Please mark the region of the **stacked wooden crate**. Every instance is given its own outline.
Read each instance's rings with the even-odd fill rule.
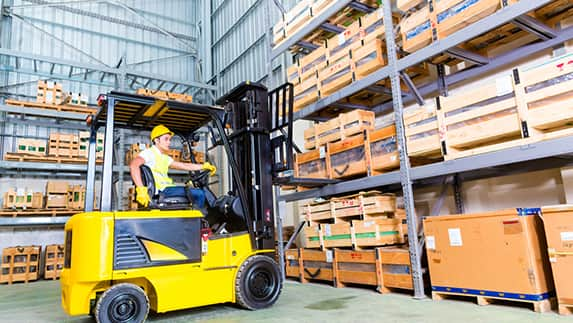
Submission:
[[[137,210],[139,207],[139,205],[137,201],[136,200],[136,192],[135,187],[129,187],[128,192],[127,210]]]
[[[51,279],[55,280],[60,278],[60,274],[64,264],[64,244],[54,244],[52,245],[47,245],[45,248],[44,274],[44,279]]]
[[[344,197],[333,198],[328,201],[308,204],[304,209],[304,215],[308,225],[305,229],[305,247],[310,248],[351,247],[355,249],[369,248],[370,247],[405,243],[402,221],[393,217],[396,211],[395,196],[372,191]]]
[[[19,138],[17,141],[17,153],[43,156],[46,155],[46,140],[29,139],[25,139]]]
[[[85,197],[86,191],[84,186],[82,185],[69,185],[68,190],[68,199],[67,208],[70,209],[82,210],[85,206]]]
[[[46,208],[68,208],[68,183],[64,181],[48,181],[46,185]]]
[[[39,278],[39,264],[41,249],[39,246],[21,246],[16,247],[3,248],[0,278],[0,283],[6,283],[11,284],[14,282],[23,282],[34,281]]]
[[[39,103],[44,104],[59,105],[64,103],[65,96],[63,90],[62,85],[56,82],[39,80],[37,87],[37,92],[36,101]]]
[[[78,156],[81,158],[88,158],[89,150],[89,145],[90,131],[79,131],[79,149]],[[103,159],[105,135],[102,133],[97,133],[96,138],[96,159]]]
[[[51,133],[49,137],[48,155],[58,157],[77,158],[79,151],[79,139],[77,134],[69,134],[55,133]]]
[[[139,88],[141,89],[137,89],[136,94],[140,95],[145,96],[153,97],[162,100],[170,100],[177,101],[185,103],[192,103],[192,96],[187,94],[177,93],[166,91],[156,90],[144,88]]]
[[[573,85],[573,80],[570,75],[573,71],[573,54],[569,54],[548,60],[532,67],[522,67],[514,69],[512,74],[481,86],[458,92],[448,97],[439,97],[435,99],[435,105],[427,108],[421,108],[412,113],[405,114],[404,121],[406,128],[408,155],[412,157],[455,159],[525,144],[572,134],[571,121],[573,121],[573,96],[570,90]]]
[[[378,9],[374,12],[357,19],[347,26],[344,32],[326,40],[322,45],[307,55],[299,59],[295,65],[290,67],[287,71],[289,82],[294,83],[294,112],[318,100],[331,94],[354,81],[359,80],[386,65],[384,38],[385,29],[382,20],[382,10]]]
[[[34,192],[30,190],[24,189],[17,189],[9,188],[8,191],[3,194],[3,203],[2,205],[3,209],[41,209],[43,206],[43,194],[40,192]]]
[[[133,159],[135,159],[140,152],[150,147],[149,144],[136,143],[132,144],[131,144],[126,152],[125,159],[125,165],[129,165]]]

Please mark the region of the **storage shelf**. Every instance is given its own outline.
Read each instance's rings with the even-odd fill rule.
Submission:
[[[506,8],[500,10],[464,28],[441,40],[435,42],[413,53],[397,60],[397,71],[401,71],[427,60],[432,57],[445,52],[449,49],[474,38],[485,32],[489,31],[509,22],[514,19],[553,1],[551,0],[540,0],[536,1],[520,1]],[[305,119],[337,102],[374,84],[379,81],[389,77],[392,70],[392,66],[386,66],[358,81],[354,82],[334,93],[294,113],[292,118],[295,120]],[[485,69],[482,73],[486,73]]]
[[[62,226],[72,217],[68,216],[59,216],[51,217],[45,216],[47,217],[0,217],[0,227],[28,226]]]
[[[411,175],[412,181],[416,182],[444,176],[486,169],[490,170],[481,176],[477,174],[472,178],[490,177],[508,174],[508,169],[491,169],[493,167],[533,161],[539,164],[534,168],[539,169],[558,166],[562,163],[554,161],[544,160],[555,156],[561,156],[560,161],[565,165],[573,163],[573,159],[568,158],[573,152],[573,136],[517,146],[507,149],[478,155],[411,168]],[[290,202],[322,196],[327,196],[396,185],[400,185],[400,174],[398,170],[389,173],[347,181],[340,183],[326,186],[319,189],[281,195],[280,200]],[[522,165],[516,165],[519,169],[528,170]]]
[[[0,161],[0,169],[11,169],[24,170],[32,172],[35,171],[68,172],[84,173],[87,172],[87,164],[63,164],[51,163],[29,162],[7,161]],[[169,173],[171,175],[187,175],[190,173],[186,171],[176,170],[170,170]],[[130,170],[128,166],[124,166],[123,170],[128,176]],[[119,166],[114,166],[114,172],[120,172]],[[101,172],[101,166],[96,166],[96,172]]]

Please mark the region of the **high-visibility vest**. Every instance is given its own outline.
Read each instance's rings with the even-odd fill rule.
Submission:
[[[170,160],[169,156],[161,153],[157,147],[153,146],[151,150],[154,156],[155,162],[151,169],[154,179],[155,183],[155,187],[157,191],[161,191],[167,187],[174,186],[172,179],[168,177],[169,162]]]

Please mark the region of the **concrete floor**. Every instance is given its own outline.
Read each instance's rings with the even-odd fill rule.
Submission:
[[[388,322],[518,322],[573,322],[573,317],[560,316],[555,313],[537,314],[527,307],[515,307],[504,305],[492,305],[481,307],[469,301],[449,300],[440,301],[416,300],[405,294],[394,294],[380,295],[373,290],[354,288],[343,288],[337,289],[321,284],[302,284],[286,281],[280,300],[270,309],[255,311],[243,310],[230,305],[219,305],[164,314],[151,314],[147,321],[156,322],[188,322],[192,321],[211,322]],[[39,281],[26,284],[0,285],[0,322],[91,322],[90,317],[68,317],[60,307],[59,281]]]

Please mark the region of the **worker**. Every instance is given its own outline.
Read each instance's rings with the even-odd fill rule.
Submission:
[[[171,178],[168,177],[168,169],[174,169],[190,171],[195,171],[204,170],[209,171],[211,176],[216,173],[216,167],[208,162],[202,164],[188,163],[175,161],[168,155],[171,139],[174,134],[165,125],[158,125],[152,129],[150,137],[152,143],[152,147],[141,152],[130,164],[130,171],[132,179],[136,186],[136,201],[140,204],[145,207],[149,206],[150,198],[147,187],[143,185],[140,167],[144,164],[150,168],[154,177],[156,192],[161,192],[167,197],[186,195],[190,202],[200,209],[203,208],[205,201],[205,195],[203,190],[182,186],[175,186]]]

